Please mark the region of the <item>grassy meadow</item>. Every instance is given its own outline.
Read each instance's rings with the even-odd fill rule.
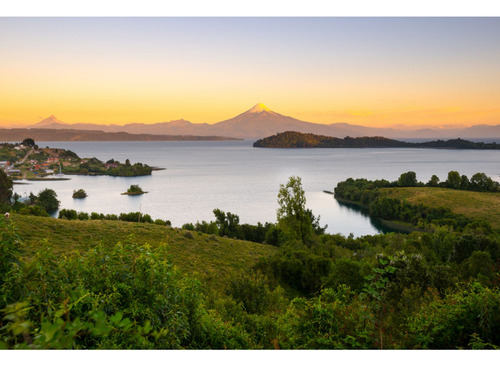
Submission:
[[[131,235],[138,244],[148,244],[153,247],[163,244],[167,244],[172,263],[184,273],[219,286],[234,272],[250,269],[256,262],[259,257],[270,255],[276,251],[276,247],[238,240],[145,223],[135,223],[119,221],[95,220],[67,220],[33,216],[13,215],[11,219],[18,231],[26,248],[26,256],[30,257],[36,253],[37,249],[46,242],[56,253],[62,256],[77,251],[81,253],[90,249],[101,243],[105,246],[111,247],[117,243],[126,241]]]
[[[412,204],[421,204],[431,207],[443,207],[448,208],[453,212],[457,214],[461,214],[471,218],[484,220],[490,223],[494,229],[500,230],[500,193],[483,192],[479,192],[430,187],[398,187],[396,188],[385,188],[380,191],[389,197],[400,199]]]

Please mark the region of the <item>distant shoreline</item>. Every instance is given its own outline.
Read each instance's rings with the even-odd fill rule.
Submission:
[[[187,135],[166,135],[144,134],[133,134],[125,132],[105,132],[101,130],[56,129],[17,128],[0,128],[0,134],[3,142],[23,141],[27,136],[37,141],[43,141],[47,142],[58,141],[95,141],[99,142],[128,141],[221,141],[244,140],[239,138],[213,135],[209,136]]]

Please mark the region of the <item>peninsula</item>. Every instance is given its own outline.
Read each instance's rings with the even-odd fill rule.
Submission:
[[[474,142],[462,139],[438,140],[425,142],[413,143],[381,137],[351,137],[339,138],[328,136],[302,133],[294,131],[288,131],[254,141],[253,147],[272,148],[423,148],[446,149],[484,149],[495,150],[500,149],[500,144],[492,143]]]
[[[64,179],[64,175],[103,175],[127,177],[137,176],[150,175],[153,170],[159,170],[162,168],[151,167],[145,164],[139,163],[131,164],[127,158],[125,164],[113,159],[103,162],[95,157],[91,158],[81,158],[75,153],[70,150],[49,147],[41,148],[37,145],[33,139],[27,138],[21,143],[4,143],[0,144],[0,167],[7,175],[13,179],[42,180],[51,180]]]

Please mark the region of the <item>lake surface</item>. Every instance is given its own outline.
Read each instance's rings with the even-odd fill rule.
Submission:
[[[419,181],[427,182],[434,173],[444,181],[449,171],[455,170],[470,177],[475,173],[482,172],[496,180],[500,181],[500,151],[415,149],[400,148],[386,149],[274,149],[252,148],[253,141],[239,141],[195,142],[36,142],[41,146],[70,149],[83,158],[95,157],[104,161],[113,158],[122,162],[129,158],[132,163],[139,162],[167,169],[162,171],[154,171],[151,176],[133,177],[85,176],[67,176],[72,180],[50,182],[44,181],[32,182],[28,185],[14,185],[14,191],[23,196],[49,188],[55,190],[61,203],[60,207],[79,211],[103,213],[107,214],[139,211],[150,214],[153,219],[171,220],[173,226],[178,227],[187,222],[208,221],[214,220],[213,209],[217,208],[239,215],[240,223],[275,222],[279,185],[287,182],[289,176],[301,176],[308,206],[316,216],[321,215],[321,225],[328,225],[327,232],[358,236],[380,232],[365,215],[354,209],[339,205],[332,195],[326,194],[323,190],[333,191],[337,183],[350,177],[359,178],[396,180],[402,172],[415,171]],[[150,193],[140,196],[119,195],[132,184],[137,184]],[[84,188],[89,196],[85,199],[72,199],[73,190]]]

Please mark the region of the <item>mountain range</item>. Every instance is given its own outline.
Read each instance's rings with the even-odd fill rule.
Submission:
[[[343,123],[321,124],[303,121],[271,111],[268,107],[260,103],[247,111],[233,118],[212,124],[202,123],[194,123],[184,120],[177,120],[150,124],[136,123],[121,125],[114,124],[108,125],[81,123],[69,124],[59,120],[53,115],[33,125],[24,127],[42,129],[100,130],[106,132],[125,132],[132,134],[175,135],[220,136],[247,139],[257,139],[287,131],[293,131],[339,137],[383,136],[388,138],[409,139],[449,139],[454,138],[496,140],[500,139],[500,125],[476,125],[465,128],[456,127],[450,128],[432,128],[410,130],[398,128],[377,128]]]

